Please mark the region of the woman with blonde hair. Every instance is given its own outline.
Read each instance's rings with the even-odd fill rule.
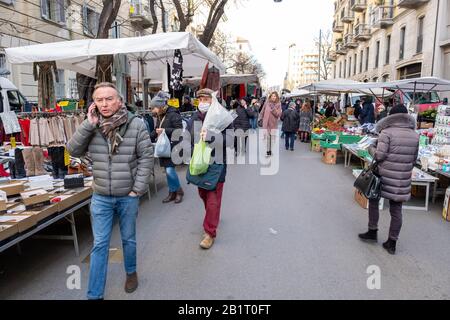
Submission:
[[[312,110],[310,104],[305,102],[300,110],[300,119],[299,134],[301,142],[305,143],[309,141],[309,138],[311,130],[311,122],[312,124],[314,118]]]
[[[260,113],[258,123],[262,122],[262,128],[266,130],[267,146],[267,156],[272,156],[272,142],[277,136],[271,131],[278,129],[278,121],[282,114],[282,110],[281,105],[280,98],[277,92],[272,92],[267,100],[264,105]]]

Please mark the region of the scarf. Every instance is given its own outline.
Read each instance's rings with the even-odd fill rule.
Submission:
[[[104,117],[100,115],[100,121],[99,126],[101,131],[110,144],[110,150],[111,154],[115,154],[119,145],[123,139],[118,133],[118,128],[128,121],[128,112],[125,106],[122,106],[115,114],[108,118],[104,118]]]

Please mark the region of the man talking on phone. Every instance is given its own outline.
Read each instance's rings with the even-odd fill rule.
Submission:
[[[93,161],[93,193],[91,204],[92,227],[94,238],[94,242],[90,258],[90,270],[87,296],[88,300],[103,300],[106,281],[110,241],[115,215],[119,220],[124,256],[124,261],[126,274],[125,291],[132,294],[138,286],[136,255],[136,221],[139,204],[139,197],[147,192],[149,185],[150,173],[154,164],[153,150],[147,129],[143,120],[128,112],[118,91],[112,83],[100,83],[95,86],[93,96],[94,103],[89,107],[87,120],[83,122],[67,145],[69,153],[75,157],[82,157],[88,151]]]

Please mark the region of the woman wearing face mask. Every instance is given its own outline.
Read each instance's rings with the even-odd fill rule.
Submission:
[[[208,191],[204,189],[198,188],[199,195],[203,202],[206,210],[203,226],[205,232],[202,240],[200,244],[200,248],[207,250],[211,248],[215,240],[220,219],[221,204],[224,185],[227,172],[226,157],[227,142],[231,146],[233,143],[233,136],[227,136],[227,131],[234,128],[232,124],[222,132],[222,150],[220,149],[219,142],[217,144],[213,135],[205,129],[202,129],[203,123],[205,119],[212,102],[213,91],[209,89],[202,89],[197,92],[197,97],[199,100],[198,112],[194,113],[189,122],[188,127],[191,137],[192,148],[198,141],[199,137],[209,144],[215,144],[216,145],[210,156],[217,161],[214,161],[219,164],[225,164],[216,189],[212,191]],[[222,155],[218,154],[222,151]]]
[[[277,138],[273,130],[278,130],[278,121],[282,115],[282,111],[281,104],[279,96],[277,92],[273,92],[269,97],[269,98],[265,103],[263,107],[259,116],[259,119],[263,121],[263,129],[266,130],[267,148],[267,156],[272,156],[272,148],[273,140]]]

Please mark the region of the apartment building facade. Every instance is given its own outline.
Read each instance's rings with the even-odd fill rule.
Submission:
[[[0,0],[0,69],[7,69],[10,73],[9,78],[30,101],[37,101],[37,83],[34,79],[32,65],[10,65],[5,58],[4,48],[60,41],[75,40],[90,38],[95,38],[98,28],[99,18],[102,8],[102,0]],[[150,34],[153,22],[147,0],[131,0],[123,1],[117,18],[110,31],[110,38],[130,37]],[[73,71],[58,69],[59,82],[55,84],[56,98],[77,98],[76,75]],[[158,29],[162,29],[161,22]]]
[[[374,81],[387,81],[424,76],[435,76],[450,79],[450,0],[338,0],[334,2],[335,12],[333,26],[333,49],[328,58],[332,63],[332,78],[349,78],[354,80],[367,82]]]
[[[296,45],[292,45],[289,49],[288,70],[285,81],[284,86],[286,89],[291,90],[300,86],[312,83],[318,81],[319,59],[318,53],[312,53],[312,51],[306,51],[302,49],[298,49]]]

